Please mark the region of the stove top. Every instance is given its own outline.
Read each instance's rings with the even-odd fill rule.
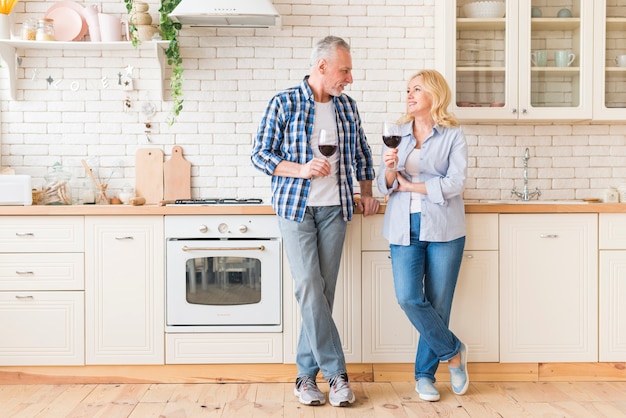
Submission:
[[[194,205],[198,206],[213,205],[255,205],[262,204],[263,200],[259,198],[246,198],[242,199],[232,198],[200,198],[198,199],[177,199],[172,203],[167,204],[170,205]]]

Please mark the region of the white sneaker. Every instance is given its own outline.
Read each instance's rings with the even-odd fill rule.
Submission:
[[[325,404],[326,400],[324,395],[318,388],[314,379],[308,376],[301,376],[296,379],[296,385],[294,388],[294,395],[298,397],[300,402],[305,405],[309,405],[314,406],[321,405]]]
[[[329,381],[330,388],[329,397],[330,402],[332,406],[336,406],[343,407],[348,406],[355,401],[355,396],[349,385],[348,380],[348,375],[344,373],[332,377]]]

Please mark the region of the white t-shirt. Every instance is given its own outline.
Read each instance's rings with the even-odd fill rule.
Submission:
[[[338,182],[338,165],[341,147],[330,157],[324,157],[318,149],[318,141],[321,128],[325,129],[328,136],[337,136],[334,104],[332,100],[324,103],[315,102],[315,119],[311,141],[311,145],[313,152],[315,158],[327,158],[331,165],[331,174],[325,177],[314,177],[311,182],[311,186],[307,200],[307,206],[329,206],[340,205],[340,200]]]
[[[420,149],[415,149],[408,154],[405,164],[405,171],[410,175],[414,182],[419,182],[419,169]],[[414,213],[421,212],[421,199],[422,195],[419,193],[411,192],[411,196],[410,213]]]

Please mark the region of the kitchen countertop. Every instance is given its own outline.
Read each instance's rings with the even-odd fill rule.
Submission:
[[[121,215],[125,216],[142,215],[210,215],[231,214],[254,215],[273,215],[274,211],[270,205],[243,205],[173,206],[147,205],[138,206],[122,205],[35,205],[33,206],[0,206],[0,216],[20,216],[49,215],[58,216],[81,215]],[[559,203],[552,204],[548,203],[537,204],[529,203],[471,203],[465,202],[466,213],[626,213],[626,203],[575,203],[571,204]],[[385,207],[383,203],[378,213],[384,213]]]

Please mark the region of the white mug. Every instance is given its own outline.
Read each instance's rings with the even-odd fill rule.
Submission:
[[[98,16],[100,31],[101,41],[106,42],[112,42],[121,41],[124,39],[129,39],[128,34],[128,23],[113,15],[99,13]]]
[[[558,50],[560,51],[555,51],[555,65],[558,67],[567,67],[571,65],[574,60],[575,60],[576,56],[575,54],[565,50]]]
[[[619,55],[615,58],[615,62],[617,66],[622,67],[626,67],[626,55]]]

